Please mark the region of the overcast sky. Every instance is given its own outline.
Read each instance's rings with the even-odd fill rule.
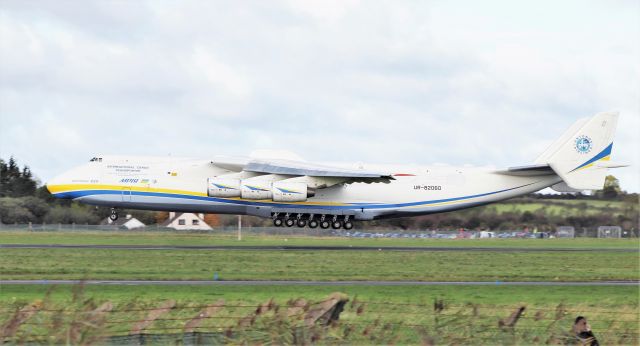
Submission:
[[[628,192],[640,190],[640,1],[435,1],[194,1],[0,1],[0,158],[16,157],[20,163],[29,165],[42,182],[100,153],[210,157],[216,155],[247,155],[255,149],[288,149],[308,160],[424,164],[438,163],[507,166],[528,164],[577,119],[603,111],[619,110],[621,114],[612,159],[634,165],[614,172]]]

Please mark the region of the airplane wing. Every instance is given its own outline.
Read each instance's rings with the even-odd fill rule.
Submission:
[[[347,169],[339,167],[315,164],[307,162],[281,159],[261,159],[239,158],[218,158],[210,162],[216,166],[236,173],[247,172],[262,175],[269,175],[287,176],[290,182],[304,182],[311,188],[324,188],[343,183],[365,182],[366,183],[389,183],[390,180],[394,180],[392,174],[383,172],[378,172],[356,169]]]
[[[252,172],[274,174],[301,176],[326,177],[355,178],[380,178],[393,179],[391,174],[361,170],[353,170],[336,167],[315,164],[304,162],[284,160],[252,160],[246,164],[243,170]]]
[[[216,156],[211,162],[211,164],[219,168],[225,169],[234,172],[241,172],[246,164],[251,160],[245,157],[238,157],[220,156]]]

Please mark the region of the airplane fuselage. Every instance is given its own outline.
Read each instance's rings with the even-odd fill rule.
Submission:
[[[233,172],[215,165],[208,160],[166,157],[127,157],[103,156],[69,171],[48,182],[47,187],[56,197],[72,199],[92,205],[133,209],[249,215],[272,217],[279,215],[331,216],[359,220],[421,215],[461,209],[490,203],[530,193],[559,183],[561,179],[556,175],[524,176],[513,176],[498,174],[492,168],[436,166],[359,165],[361,169],[393,172],[392,179],[385,183],[372,183],[356,182],[344,183],[318,190],[304,202],[276,202],[270,199],[258,200],[235,197],[213,197],[208,194],[208,179]],[[335,167],[353,168],[353,165],[331,164]]]

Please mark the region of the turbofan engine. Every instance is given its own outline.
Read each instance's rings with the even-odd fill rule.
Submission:
[[[272,188],[272,197],[273,201],[280,202],[301,202],[306,201],[308,197],[313,197],[314,192],[309,190],[306,183],[296,182],[279,181],[273,183]]]
[[[303,202],[315,195],[315,189],[309,187],[306,182],[294,181],[290,181],[293,179],[273,180],[274,179],[282,179],[282,176],[270,175],[268,176],[254,177],[246,179],[229,178],[222,177],[208,178],[208,196],[213,197],[240,197],[244,199],[259,200],[271,199],[276,202]]]
[[[208,187],[207,192],[209,197],[241,197],[241,179],[225,178],[217,178],[208,178]]]

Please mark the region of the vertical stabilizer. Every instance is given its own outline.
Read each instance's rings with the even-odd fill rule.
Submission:
[[[593,117],[579,120],[541,155],[535,162],[539,164],[549,164],[554,171],[562,178],[568,187],[581,190],[592,189],[602,189],[607,173],[607,167],[598,164],[610,159],[613,143],[613,138],[617,123],[618,112],[602,112]]]

